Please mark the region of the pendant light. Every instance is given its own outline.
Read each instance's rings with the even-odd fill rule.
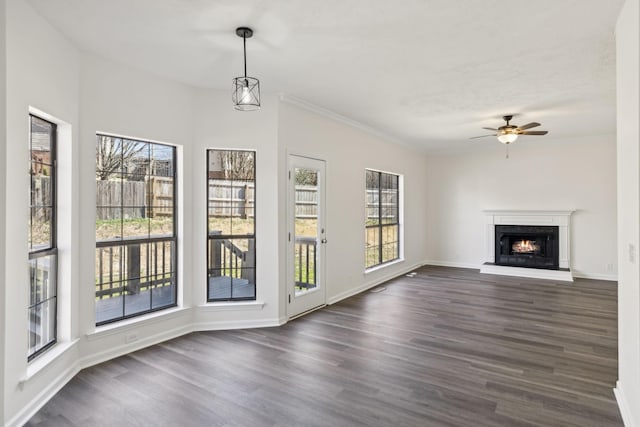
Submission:
[[[240,27],[236,29],[236,34],[243,39],[244,63],[244,76],[233,78],[232,98],[235,110],[246,111],[256,110],[260,108],[260,94],[259,79],[247,76],[246,53],[246,39],[252,37],[253,33],[252,29],[245,27]]]

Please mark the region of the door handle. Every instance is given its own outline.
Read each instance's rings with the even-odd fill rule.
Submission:
[[[324,237],[321,241],[321,243],[326,244],[327,243],[327,239],[325,238]]]

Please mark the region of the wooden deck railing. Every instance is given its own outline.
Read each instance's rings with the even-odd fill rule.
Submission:
[[[316,273],[317,257],[316,253],[317,245],[317,239],[314,237],[295,237],[295,267],[294,276],[297,288],[306,289],[311,289],[316,287]]]
[[[125,292],[129,294],[136,294],[143,290],[173,284],[175,280],[175,262],[173,258],[175,251],[171,250],[170,246],[175,244],[174,237],[124,241],[120,240],[110,241],[100,241],[96,243],[96,298],[103,299],[121,295]]]
[[[209,233],[208,243],[209,247],[208,272],[210,276],[215,277],[226,276],[246,280],[250,283],[255,283],[255,252],[254,248],[255,242],[255,238],[240,238],[236,240],[243,240],[247,242],[247,248],[242,248],[235,244],[231,238],[226,238],[218,231],[214,231]]]

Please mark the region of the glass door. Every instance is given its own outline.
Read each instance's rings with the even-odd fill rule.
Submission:
[[[287,313],[289,318],[296,317],[303,313],[326,304],[326,291],[324,282],[325,250],[327,241],[324,220],[324,204],[325,200],[324,187],[325,161],[298,156],[289,155],[288,202],[288,308]]]

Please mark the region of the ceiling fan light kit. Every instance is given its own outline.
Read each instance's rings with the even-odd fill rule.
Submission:
[[[506,134],[501,134],[497,136],[497,138],[501,143],[505,144],[509,144],[516,141],[518,137],[518,135],[514,133],[504,133]]]
[[[247,76],[246,45],[246,39],[253,37],[253,30],[247,27],[238,27],[236,30],[236,35],[243,38],[244,66],[244,76],[234,78],[232,84],[232,101],[235,109],[241,111],[250,111],[260,109],[260,86],[257,78]]]
[[[518,126],[509,124],[513,117],[512,115],[506,115],[502,117],[506,124],[497,128],[484,127],[483,129],[495,132],[494,134],[472,137],[471,139],[481,138],[489,136],[496,136],[500,142],[506,145],[510,144],[516,141],[520,135],[546,135],[548,131],[528,131],[528,129],[535,127],[540,126],[540,123],[532,122],[522,126]]]

